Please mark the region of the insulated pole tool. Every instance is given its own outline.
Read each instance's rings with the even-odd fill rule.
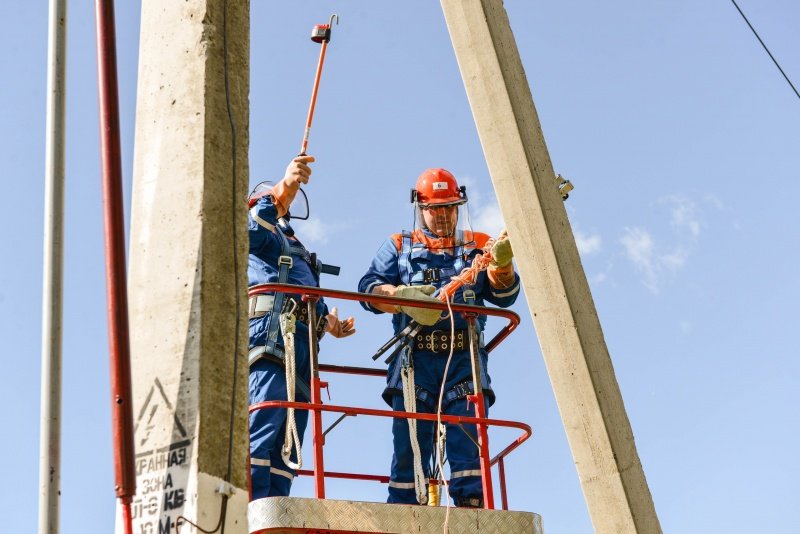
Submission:
[[[328,24],[316,24],[312,30],[311,40],[317,43],[321,43],[320,53],[314,81],[312,93],[300,153],[299,155],[306,155],[308,140],[312,123],[321,75],[324,62],[327,45],[330,42],[332,26],[335,19],[337,26],[339,19],[338,14],[332,14]]]

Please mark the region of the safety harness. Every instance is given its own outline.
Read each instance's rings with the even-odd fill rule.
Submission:
[[[309,385],[302,377],[298,377],[296,371],[295,342],[296,324],[304,310],[296,298],[287,298],[284,292],[276,292],[276,295],[259,295],[250,298],[250,318],[271,314],[265,344],[251,349],[249,353],[249,366],[263,358],[276,361],[284,366],[286,376],[287,398],[288,402],[294,402],[296,397],[294,390],[298,389],[307,399],[311,398]],[[281,238],[282,246],[281,255],[278,259],[278,283],[286,284],[289,279],[289,272],[294,263],[294,258],[304,261],[310,265],[318,284],[320,273],[339,275],[340,267],[323,264],[298,241],[290,241],[284,230],[278,224],[274,231]],[[295,409],[290,407],[287,412],[285,440],[281,450],[282,458],[289,468],[296,470],[302,467],[302,459],[300,441],[295,418]],[[317,340],[323,336],[327,318],[320,316],[316,325],[308,324],[308,328],[316,330]],[[283,348],[277,345],[278,331],[279,327],[283,338]],[[297,462],[291,461],[291,453],[296,447],[297,453]],[[305,313],[305,322],[310,323]]]
[[[317,258],[315,253],[311,253],[298,241],[290,241],[281,226],[277,225],[275,229],[277,235],[281,237],[282,247],[281,255],[278,259],[278,283],[284,284],[288,282],[290,271],[296,258],[306,262],[312,269],[318,283],[320,274],[339,275],[340,267],[324,264]],[[278,321],[270,321],[269,327],[264,346],[255,348],[250,351],[249,361],[251,365],[266,353],[282,360],[284,356],[283,351],[277,344]],[[277,292],[273,298],[271,313],[283,311],[286,296],[284,292]],[[314,328],[318,325],[309,325],[310,328]]]
[[[466,266],[466,253],[464,244],[454,247],[453,253],[455,260],[451,267],[437,268],[427,268],[412,274],[409,269],[412,252],[423,249],[427,246],[423,243],[414,244],[411,231],[402,230],[402,244],[398,264],[400,277],[406,285],[425,284],[429,284],[438,282],[444,279],[448,279],[460,273]],[[457,236],[457,242],[463,242],[463,231],[458,231]]]

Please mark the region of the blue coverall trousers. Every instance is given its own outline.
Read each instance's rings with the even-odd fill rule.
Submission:
[[[296,473],[286,465],[281,455],[281,449],[284,443],[286,428],[287,410],[283,408],[266,408],[251,413],[249,417],[250,437],[251,487],[253,500],[270,496],[288,496],[293,479]],[[251,366],[249,380],[250,404],[274,400],[287,400],[286,377],[284,368],[279,364],[262,358]],[[294,413],[301,444],[308,420],[308,411],[296,409]],[[305,365],[301,367],[301,359],[298,358],[298,375],[308,377],[308,359],[306,351]],[[291,458],[293,462],[297,461],[296,454],[293,450]],[[307,400],[296,396],[296,400],[301,401]]]
[[[449,485],[450,496],[455,499],[463,497],[481,497],[482,487],[476,429],[474,425],[451,425],[447,424],[445,449],[451,473]],[[395,418],[392,425],[394,452],[391,465],[388,503],[418,504],[414,487],[414,460],[410,440],[408,420]],[[431,465],[435,434],[435,422],[417,420],[417,437],[421,454],[421,461],[426,478],[431,477]],[[462,416],[475,416],[474,406],[470,405],[465,397],[443,405],[443,414]],[[429,399],[434,402],[424,402],[417,399],[417,413],[436,413],[435,399]],[[402,395],[393,395],[392,400],[392,409],[396,411],[406,411]],[[487,417],[489,403],[485,403]]]

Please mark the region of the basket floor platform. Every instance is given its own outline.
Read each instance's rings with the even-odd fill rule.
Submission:
[[[357,533],[404,534],[408,533],[427,534],[442,534],[447,511],[445,507],[420,506],[291,497],[270,497],[252,501],[248,507],[249,534],[336,534]],[[529,512],[458,508],[451,507],[448,520],[449,532],[463,534],[543,534],[541,515]]]

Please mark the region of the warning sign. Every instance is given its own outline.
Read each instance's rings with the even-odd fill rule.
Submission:
[[[131,505],[134,533],[139,534],[171,534],[174,530],[177,517],[183,514],[190,468],[192,440],[173,405],[169,400],[160,381],[156,378],[138,414],[134,429],[136,452],[137,493]],[[186,532],[194,530],[187,525]]]

